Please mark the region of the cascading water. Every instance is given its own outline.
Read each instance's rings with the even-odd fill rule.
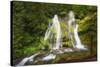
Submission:
[[[81,43],[78,33],[78,24],[75,23],[75,17],[73,11],[70,11],[69,14],[69,23],[68,21],[69,28],[70,30],[71,25],[72,25],[74,29],[74,34],[75,42],[77,42],[73,44],[73,47],[76,48],[83,50],[87,50],[86,49],[82,43]],[[73,41],[72,36],[73,35],[70,35],[71,41],[72,39]],[[70,32],[68,33],[70,34]],[[73,25],[72,24],[73,22]]]
[[[56,36],[56,42],[52,48],[55,49],[59,49],[61,46],[61,30],[60,23],[58,19],[58,16],[56,15],[54,15],[54,17],[52,21],[52,25],[49,24],[49,26],[45,34],[44,40],[47,40],[51,35],[52,37],[52,33],[54,33],[50,30],[55,29],[56,33],[55,32]],[[52,38],[51,37],[51,39],[52,39]]]
[[[51,30],[53,26],[49,23],[48,28],[46,31],[45,35],[44,40],[47,40],[49,37],[51,33]]]
[[[74,28],[74,35],[76,43],[75,47],[82,50],[87,50],[87,47],[86,49],[84,45],[82,45],[82,44],[79,37],[78,32],[78,24],[76,24],[76,26]]]
[[[53,25],[56,31],[56,43],[55,47],[52,48],[54,49],[59,49],[61,46],[61,30],[60,23],[58,19],[58,16],[56,15],[54,15],[53,21]]]
[[[73,46],[74,46],[73,37],[71,30],[72,24],[74,21],[75,23],[75,17],[72,11],[70,11],[68,15],[69,15],[68,25],[68,29],[69,39],[70,39]]]
[[[56,55],[52,54],[50,54],[48,55],[40,60],[45,61],[51,60],[56,58]]]
[[[51,24],[46,32],[44,40],[48,39],[49,35],[51,35],[51,37],[53,37],[52,34],[53,32],[50,31],[53,29],[55,29],[56,33],[56,42],[52,48],[53,50],[57,49],[58,50],[61,46],[61,32],[60,23],[58,19],[58,16],[56,15],[55,14],[52,22],[52,26]],[[43,60],[49,61],[47,60],[55,59],[56,55],[52,54],[50,54],[46,56],[41,60],[45,61]],[[52,45],[51,43],[50,46]],[[50,32],[51,32],[52,33],[50,33]],[[53,38],[51,38],[51,39],[52,39]]]
[[[78,24],[75,23],[75,17],[73,12],[71,10],[69,13],[68,28],[69,39],[70,39],[73,46],[74,47],[70,48],[67,48],[63,50],[59,49],[62,48],[61,35],[62,34],[59,20],[58,21],[58,16],[56,15],[55,14],[53,20],[52,18],[52,23],[49,23],[48,28],[46,31],[44,39],[45,42],[48,38],[50,41],[49,45],[51,49],[51,51],[49,51],[49,54],[44,54],[46,55],[42,57],[38,60],[34,60],[35,57],[41,53],[37,53],[29,57],[24,58],[19,64],[16,65],[19,66],[25,65],[26,62],[34,62],[43,61],[47,61],[52,60],[56,58],[56,55],[61,54],[65,52],[73,52],[73,49],[72,48],[76,48],[82,50],[87,50],[87,47],[86,49],[82,43],[81,43],[78,33]],[[71,31],[71,26],[73,28],[74,32]],[[52,31],[54,28],[55,32]],[[75,38],[75,43],[74,41]],[[74,40],[73,38],[74,36]]]
[[[29,57],[24,58],[21,62],[16,65],[17,66],[23,66],[26,62],[30,61],[34,61],[34,57],[35,57],[41,53],[37,53]]]

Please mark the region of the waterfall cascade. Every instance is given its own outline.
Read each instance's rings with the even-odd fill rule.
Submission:
[[[73,21],[75,24],[75,17],[72,11],[70,11],[68,15],[69,16],[68,25],[68,29],[69,39],[70,39],[73,46],[74,46],[73,37],[71,30],[72,25]]]
[[[76,43],[72,42],[74,48],[77,48],[81,50],[87,50],[83,44],[82,44],[78,34],[78,24],[76,24],[75,20],[75,16],[72,10],[71,12],[70,10],[69,15],[69,19],[68,23],[69,29],[69,35],[71,33],[70,30],[71,25],[73,27],[74,31],[74,36],[75,42]],[[73,42],[72,36],[71,34],[70,37]],[[73,24],[74,25],[72,25],[72,24]]]
[[[78,25],[77,23],[74,29],[74,35],[76,43],[75,47],[81,50],[87,50],[87,48],[84,48],[86,47],[82,44],[78,35]]]
[[[69,20],[67,21],[68,23],[68,31],[69,37],[68,38],[70,39],[73,46],[74,47],[65,49],[63,48],[65,50],[61,50],[62,46],[62,44],[61,39],[62,41],[61,37],[62,39],[61,35],[62,35],[61,27],[60,23],[58,19],[58,15],[54,15],[53,20],[52,18],[52,23],[49,23],[48,27],[45,34],[44,41],[48,40],[49,38],[51,40],[55,38],[56,41],[52,41],[55,43],[50,43],[50,46],[51,50],[49,54],[43,57],[41,57],[43,58],[39,60],[43,61],[47,61],[52,60],[56,58],[57,54],[61,54],[65,52],[73,52],[73,49],[72,48],[76,48],[82,50],[87,50],[87,48],[84,48],[86,47],[82,44],[78,34],[78,24],[76,24],[75,20],[75,16],[73,12],[74,11],[70,11],[68,15],[69,16]],[[16,65],[19,66],[23,65],[27,62],[29,61],[34,62],[35,62],[34,59],[36,56],[40,54],[41,53],[37,53],[29,57],[24,58],[19,64]],[[71,32],[70,28],[72,27],[74,31],[75,32]],[[51,31],[53,30],[51,29],[55,29],[55,33]],[[74,40],[76,41],[74,43],[73,39]],[[54,34],[56,35],[53,35]],[[73,38],[74,36],[74,39]]]
[[[52,21],[52,25],[49,24],[49,26],[45,34],[44,40],[48,40],[46,39],[50,38],[51,34],[52,36],[52,31],[50,30],[55,29],[56,33],[56,42],[53,46],[52,48],[55,49],[59,49],[61,46],[61,30],[60,23],[58,19],[58,16],[56,15],[54,15],[54,17]]]

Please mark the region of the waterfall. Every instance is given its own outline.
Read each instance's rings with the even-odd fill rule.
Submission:
[[[61,47],[61,27],[60,27],[60,22],[59,23],[58,16],[57,15],[54,15],[54,18],[52,19],[52,25],[49,24],[49,26],[45,34],[44,40],[47,40],[50,37],[50,39],[53,39],[54,40],[54,36],[56,40],[56,43],[53,44],[53,43],[50,43],[50,46],[52,46],[51,49],[56,50],[57,49],[58,50]],[[42,58],[42,61],[47,61],[52,59],[55,59],[56,58],[56,55],[53,54],[50,54],[44,57],[44,58]],[[53,36],[54,32],[52,32],[52,29],[55,29],[55,33],[57,35]],[[52,41],[52,40],[51,41]],[[54,41],[53,41],[54,42]]]
[[[87,50],[87,47],[86,49],[82,43],[81,43],[78,33],[78,25],[77,23],[74,29],[74,35],[76,43],[75,47],[82,50]]]
[[[37,54],[33,54],[32,56],[24,58],[21,62],[20,62],[15,66],[21,66],[25,65],[25,62],[26,64],[29,60],[30,62],[34,61],[34,58],[41,53],[35,53]]]
[[[54,48],[52,49],[59,49],[61,46],[61,30],[60,23],[58,19],[58,16],[56,15],[54,15],[53,21],[53,25],[56,31],[56,44]]]
[[[68,23],[69,31],[69,36],[71,39],[72,44],[74,48],[83,49],[81,50],[86,50],[86,49],[83,44],[82,44],[78,34],[78,24],[76,24],[75,20],[75,16],[72,10],[71,12],[70,10],[69,15],[69,19]],[[74,33],[75,43],[73,43],[73,40],[70,30],[71,25],[74,29]],[[72,24],[73,24],[73,25],[72,26]]]
[[[65,52],[72,52],[75,50],[73,48],[76,48],[82,50],[87,50],[87,48],[84,48],[86,47],[82,44],[78,34],[78,24],[76,24],[75,20],[75,16],[73,12],[74,11],[70,11],[68,15],[69,16],[69,20],[67,21],[68,23],[68,29],[69,39],[70,39],[73,46],[72,48],[67,48],[63,48],[63,50],[59,48],[62,48],[61,35],[62,33],[60,23],[58,19],[58,15],[55,14],[52,20],[52,23],[50,23],[49,22],[48,27],[45,33],[44,40],[44,41],[49,40],[49,45],[51,49],[49,52],[49,54],[47,54],[43,57],[42,57],[38,60],[34,61],[36,60],[33,58],[37,58],[35,57],[42,53],[39,52],[29,57],[24,58],[19,64],[16,65],[19,66],[25,65],[25,63],[30,62],[46,61],[47,61],[55,59],[58,54],[63,54]],[[72,27],[74,31],[72,33],[71,29]],[[74,41],[75,39],[75,43]],[[52,31],[53,30],[55,31]]]
[[[50,46],[53,45],[52,49],[59,49],[61,46],[61,30],[60,23],[58,19],[58,16],[56,15],[54,15],[54,18],[52,20],[52,26],[49,22],[48,28],[45,34],[44,40],[48,40],[47,39],[54,36],[53,35],[52,29],[55,29],[56,33],[55,32],[56,36],[55,34],[56,38],[56,43],[52,44],[51,42]],[[54,38],[50,38],[52,39]]]
[[[71,31],[72,23],[75,22],[75,17],[73,11],[70,11],[68,15],[69,16],[68,25],[68,29],[69,39],[70,39],[73,46],[73,48],[75,44],[74,44],[73,40],[73,36]]]
[[[51,33],[51,30],[53,26],[49,23],[48,28],[46,31],[45,35],[44,40],[47,40],[49,37]]]

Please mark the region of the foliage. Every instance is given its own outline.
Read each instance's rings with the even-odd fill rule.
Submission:
[[[15,59],[20,57],[23,56],[31,55],[32,54],[39,50],[41,50],[41,48],[45,46],[49,46],[48,41],[44,41],[44,36],[50,22],[52,22],[52,19],[55,14],[58,14],[59,18],[61,18],[63,20],[60,24],[63,32],[62,35],[62,39],[63,45],[71,46],[70,44],[70,40],[68,40],[68,36],[66,23],[68,23],[64,21],[64,19],[68,19],[67,17],[70,10],[74,11],[75,15],[76,21],[79,25],[79,34],[83,44],[88,46],[94,53],[96,53],[97,37],[97,12],[97,8],[96,6],[78,5],[61,4],[57,4],[41,3],[24,2],[14,1],[12,3],[12,8],[13,14],[12,12],[13,25],[12,23],[13,29],[12,28],[13,32],[13,58]],[[55,32],[55,30],[52,31]]]

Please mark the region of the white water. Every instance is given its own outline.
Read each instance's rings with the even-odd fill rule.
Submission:
[[[76,43],[75,47],[79,49],[86,50],[87,50],[83,44],[81,43],[78,33],[78,25],[77,23],[74,29],[74,32]]]
[[[64,52],[72,52],[74,51],[70,48],[66,48],[68,49],[64,49]]]
[[[52,20],[52,25],[49,24],[49,26],[45,34],[44,40],[47,40],[49,37],[53,37],[52,33],[54,33],[50,30],[55,29],[56,35],[56,43],[52,44],[54,43],[50,43],[50,47],[51,46],[53,45],[54,46],[50,48],[54,50],[57,49],[59,49],[61,46],[61,30],[60,23],[58,19],[58,16],[56,15],[54,15],[54,18]],[[49,61],[47,60],[55,59],[56,55],[50,54],[49,55],[43,58],[42,57],[42,61]],[[52,39],[53,38],[51,38],[51,39]]]
[[[48,61],[56,58],[56,55],[52,54],[50,54],[45,57],[40,60],[44,61]]]
[[[73,12],[71,10],[68,15],[69,16],[68,25],[68,29],[69,39],[70,39],[73,46],[75,45],[73,41],[73,36],[71,31],[72,23],[75,22],[75,17]]]
[[[34,57],[35,57],[40,53],[37,53],[29,57],[24,58],[21,62],[20,62],[15,66],[22,66],[28,61],[32,62],[33,60],[34,62]]]
[[[53,27],[53,26],[49,24],[48,26],[48,30],[47,28],[45,35],[44,40],[46,40],[50,37],[51,31]]]
[[[78,33],[78,24],[75,23],[75,17],[73,11],[70,11],[69,14],[69,19],[68,23],[69,29],[69,35],[70,33],[70,28],[72,25],[73,22],[74,33],[74,37],[76,42],[77,43],[73,44],[73,47],[84,50],[86,50],[86,49],[82,43],[81,43]],[[72,41],[73,41],[72,34],[70,37]],[[72,43],[73,43],[74,42],[72,42]]]
[[[46,40],[51,36],[53,32],[50,30],[55,29],[56,31],[56,44],[55,42],[52,48],[53,49],[59,49],[61,46],[61,30],[60,23],[58,19],[58,16],[56,15],[54,15],[54,18],[52,20],[52,25],[49,24],[49,26],[45,34],[44,40]],[[52,45],[51,43],[50,46]]]
[[[58,19],[58,16],[56,15],[54,15],[53,21],[53,25],[56,31],[56,43],[55,47],[52,48],[54,49],[59,49],[61,46],[61,30],[60,23]]]
[[[55,43],[50,42],[51,50],[52,51],[57,49],[58,51],[58,53],[56,52],[55,54],[51,54],[51,53],[48,55],[42,58],[41,61],[48,61],[54,59],[55,59],[57,54],[62,54],[65,52],[73,52],[72,48],[68,48],[63,50],[65,51],[61,51],[60,49],[62,45],[61,40],[61,30],[60,23],[58,19],[58,16],[56,15],[54,15],[54,18],[52,20],[52,25],[49,24],[48,27],[48,29],[47,29],[45,34],[44,41],[50,38],[51,39],[53,39],[55,36],[56,38],[55,37],[56,41]],[[78,34],[78,24],[75,23],[75,17],[73,12],[71,10],[69,13],[68,28],[69,38],[71,41],[74,49],[75,48],[82,49],[83,50],[87,50],[87,48],[84,48],[86,47],[82,44]],[[38,60],[37,60],[34,61],[34,58],[41,53],[37,53],[29,57],[24,58],[19,64],[16,65],[18,66],[22,66],[23,65],[28,61],[33,62],[38,62]],[[56,30],[56,34],[55,32],[56,36],[53,35],[52,29],[55,29]],[[73,34],[72,36],[71,27],[75,28],[74,29],[74,33],[73,31],[74,35]],[[75,40],[75,44],[73,41],[73,36]],[[72,25],[73,24],[75,25]]]

